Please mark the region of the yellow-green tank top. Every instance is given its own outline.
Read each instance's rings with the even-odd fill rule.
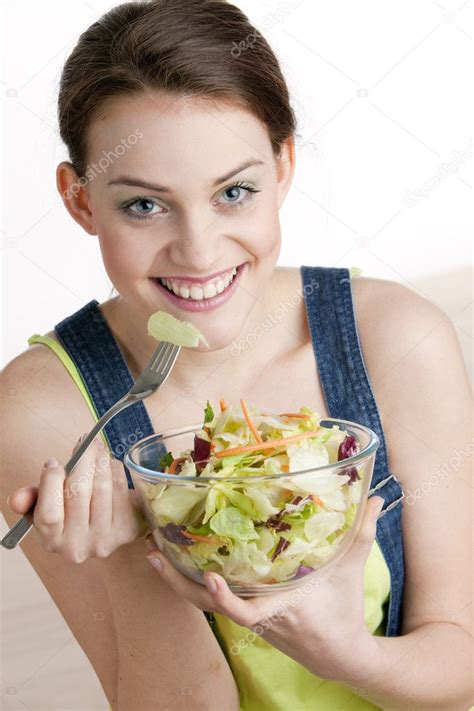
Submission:
[[[215,613],[214,633],[234,675],[240,694],[240,711],[365,711],[379,708],[354,693],[347,687],[337,682],[323,679],[312,674],[305,668],[257,635],[252,635],[250,644],[249,629],[238,625],[225,616]],[[383,636],[390,589],[390,572],[378,544],[375,540],[366,563],[364,580],[365,602],[365,620],[370,633]],[[28,344],[41,343],[51,348],[63,363],[82,394],[95,420],[99,419],[94,405],[75,364],[61,344],[51,337],[34,334],[28,340]]]

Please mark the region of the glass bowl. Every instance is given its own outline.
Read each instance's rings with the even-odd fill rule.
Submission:
[[[286,473],[231,476],[188,476],[160,472],[160,458],[170,451],[174,458],[194,448],[194,435],[202,430],[202,423],[177,428],[151,435],[139,441],[126,452],[124,459],[142,503],[142,508],[157,546],[178,570],[194,581],[203,584],[203,571],[215,571],[221,575],[234,593],[242,597],[261,595],[294,588],[334,563],[349,549],[358,531],[367,501],[379,439],[373,431],[363,425],[340,419],[327,418],[320,420],[319,426],[331,431],[326,446],[331,452],[331,436],[339,443],[350,434],[357,443],[357,453],[330,464]],[[233,532],[229,538],[229,528],[216,534],[217,518],[210,535],[198,535],[210,496],[216,501],[221,496],[219,514],[224,507],[227,526],[230,517]],[[252,512],[243,513],[239,506],[252,496],[255,501],[263,501],[262,494],[272,514],[252,518]],[[333,460],[338,458],[338,444],[333,451]],[[214,522],[208,511],[208,527]]]

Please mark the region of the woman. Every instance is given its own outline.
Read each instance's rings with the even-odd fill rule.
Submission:
[[[407,288],[390,281],[351,277],[347,268],[276,268],[281,239],[278,213],[293,179],[295,120],[279,64],[265,40],[234,5],[216,0],[166,0],[118,5],[82,34],[63,70],[59,95],[59,127],[70,157],[57,167],[57,187],[71,216],[89,234],[98,237],[105,268],[118,294],[100,305],[95,300],[65,318],[50,333],[29,338],[30,348],[7,364],[2,377],[7,402],[2,490],[9,525],[37,499],[34,531],[21,545],[94,667],[113,709],[450,709],[465,709],[469,702],[468,549],[468,484],[464,460],[454,474],[402,508],[404,492],[417,492],[456,448],[466,449],[470,408],[469,384],[454,330],[443,312]],[[320,583],[291,606],[288,593],[244,600],[232,595],[221,577],[208,574],[205,588],[184,578],[163,559],[159,576],[145,559],[144,523],[120,460],[129,445],[151,432],[199,420],[205,401],[243,398],[278,413],[310,404],[320,415],[356,420],[373,428],[382,438],[372,485],[381,484],[368,503],[361,529],[352,548]],[[98,417],[128,389],[157,345],[145,330],[149,315],[160,309],[193,323],[205,334],[211,349],[183,350],[166,385],[153,397],[114,418],[66,481],[63,468],[79,432],[88,432]],[[201,611],[215,612],[210,625]],[[379,504],[387,510],[376,525]],[[276,317],[277,305],[290,305]]]

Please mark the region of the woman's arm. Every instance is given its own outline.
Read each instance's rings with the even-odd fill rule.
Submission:
[[[385,432],[390,468],[401,482],[405,492],[402,517],[406,572],[402,635],[396,638],[374,637],[374,645],[365,660],[366,682],[356,681],[358,693],[387,711],[426,709],[466,710],[472,703],[472,657],[473,653],[471,613],[472,603],[472,489],[471,462],[474,445],[472,429],[472,392],[455,330],[444,312],[412,291],[392,282],[379,282],[376,297],[370,300],[370,317],[358,320],[361,343]],[[343,679],[351,687],[351,679]]]
[[[175,595],[153,575],[153,571],[144,558],[146,547],[141,538],[117,548],[107,557],[91,557],[74,563],[69,556],[45,551],[35,526],[22,541],[20,547],[44,585],[92,666],[114,711],[149,708],[178,710],[192,708],[200,711],[237,710],[239,706],[238,690],[225,657],[203,614]],[[2,422],[2,456],[0,460],[0,506],[9,527],[18,519],[6,502],[8,495],[19,487],[37,485],[42,462],[54,453],[62,462],[68,459],[78,432],[87,432],[92,426],[91,415],[79,391],[60,361],[43,346],[34,346],[6,366],[0,378],[1,401],[4,406]],[[48,663],[52,674],[63,645],[54,649],[54,640],[44,643],[53,650]],[[28,630],[22,629],[23,639],[28,643]],[[127,486],[123,471],[121,485]],[[68,634],[66,644],[72,640]]]
[[[472,635],[457,622],[437,621],[420,625],[408,634],[396,638],[384,637],[373,637],[374,644],[361,654],[361,675],[366,674],[366,680],[345,678],[340,680],[362,697],[386,711],[467,711],[474,702],[472,695]]]

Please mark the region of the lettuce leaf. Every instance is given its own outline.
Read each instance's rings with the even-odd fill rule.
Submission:
[[[342,527],[345,522],[345,518],[342,513],[334,511],[320,511],[307,520],[304,525],[304,530],[307,540],[317,545],[331,534]]]
[[[238,508],[231,506],[222,509],[213,515],[210,521],[210,527],[216,534],[230,537],[235,541],[250,541],[259,537],[251,518],[241,512]]]
[[[187,487],[174,485],[167,487],[160,497],[151,501],[150,506],[154,513],[158,518],[161,525],[171,522],[179,524],[184,522],[192,508],[200,501],[207,496],[207,491],[206,487],[197,487],[193,486]]]
[[[192,324],[188,322],[179,320],[167,312],[157,311],[149,317],[147,325],[147,333],[158,341],[165,341],[177,345],[188,347],[198,347],[200,339],[209,349],[209,345],[203,334]]]

